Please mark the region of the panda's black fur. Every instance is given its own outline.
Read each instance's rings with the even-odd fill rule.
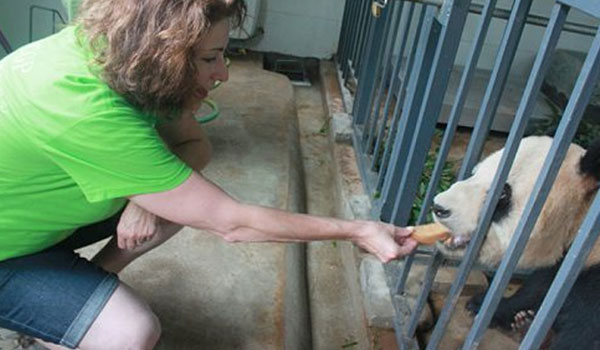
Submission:
[[[600,350],[600,264],[585,267],[578,277],[546,338],[542,349],[555,350]],[[524,279],[521,288],[512,296],[501,300],[492,321],[492,325],[508,330],[512,329],[511,325],[515,322],[515,316],[521,311],[531,310],[537,313],[545,296],[548,291],[561,264],[561,259],[555,266],[537,269]],[[600,139],[589,147],[579,164],[579,170],[582,175],[590,175],[597,180],[600,180]],[[478,312],[485,294],[480,294],[472,298],[467,305],[468,309],[474,313]],[[593,190],[589,195],[596,195]]]

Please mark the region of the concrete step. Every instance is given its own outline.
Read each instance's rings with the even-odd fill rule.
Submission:
[[[343,349],[360,350],[369,348],[369,336],[362,301],[355,262],[351,254],[353,248],[350,243],[341,241],[310,242],[307,247],[307,276],[310,305],[312,344],[312,350],[334,350]],[[307,212],[314,215],[328,216],[335,215],[335,191],[333,162],[328,135],[328,124],[321,94],[321,82],[317,76],[316,67],[308,70],[312,78],[312,86],[298,86],[294,88],[298,116],[303,167],[305,176]]]

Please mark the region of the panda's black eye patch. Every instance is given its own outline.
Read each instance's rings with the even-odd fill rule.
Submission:
[[[512,189],[510,184],[506,183],[503,188],[500,198],[494,212],[492,219],[493,222],[497,222],[501,220],[508,215],[509,211],[511,207],[512,199]]]

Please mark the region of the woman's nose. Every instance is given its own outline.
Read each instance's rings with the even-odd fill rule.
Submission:
[[[219,60],[219,62],[214,73],[213,74],[212,78],[216,81],[225,82],[227,81],[229,76],[228,72],[228,68],[226,64],[226,60],[222,59],[224,60]]]

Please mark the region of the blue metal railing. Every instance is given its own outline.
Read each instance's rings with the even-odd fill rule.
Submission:
[[[460,264],[444,306],[427,345],[428,350],[438,348],[490,225],[493,213],[528,122],[533,113],[540,88],[561,34],[566,31],[595,36],[585,63],[559,125],[551,148],[509,247],[497,271],[478,315],[465,341],[463,349],[476,349],[511,278],[584,112],[600,73],[600,33],[596,27],[568,22],[567,16],[571,7],[600,19],[600,5],[586,0],[557,0],[549,19],[529,13],[533,0],[515,0],[511,10],[497,9],[495,0],[487,0],[484,5],[472,4],[470,0],[419,0],[419,4],[406,0],[390,1],[377,16],[371,15],[371,0],[347,0],[337,58],[343,84],[353,92],[352,113],[357,160],[366,191],[372,198],[373,216],[398,225],[406,225],[440,113],[468,11],[479,14],[476,34],[469,51],[433,169],[416,223],[423,223],[433,200],[475,73],[492,17],[501,17],[507,20],[503,36],[466,153],[458,175],[459,180],[466,178],[478,161],[498,108],[526,23],[545,26],[546,30],[505,145],[500,165],[493,181],[474,235]],[[600,201],[596,198],[542,306],[521,345],[521,350],[538,348],[557,314],[598,234]],[[416,304],[406,320],[403,316],[406,307],[399,298],[416,255],[408,256],[392,293],[397,315],[394,325],[400,350],[417,347],[414,337],[421,312],[425,306],[438,269],[446,260],[437,250],[423,249],[418,252],[428,266]]]
[[[4,35],[2,31],[0,29],[0,44],[6,53],[8,54],[12,52],[12,48],[7,39]]]
[[[33,30],[34,22],[33,18],[35,12],[40,12],[38,11],[45,12],[51,14],[52,18],[52,24],[51,33],[55,33],[57,29],[57,21],[58,19],[62,25],[66,24],[67,22],[61,14],[57,9],[36,5],[31,5],[29,8],[29,42],[33,42]]]

